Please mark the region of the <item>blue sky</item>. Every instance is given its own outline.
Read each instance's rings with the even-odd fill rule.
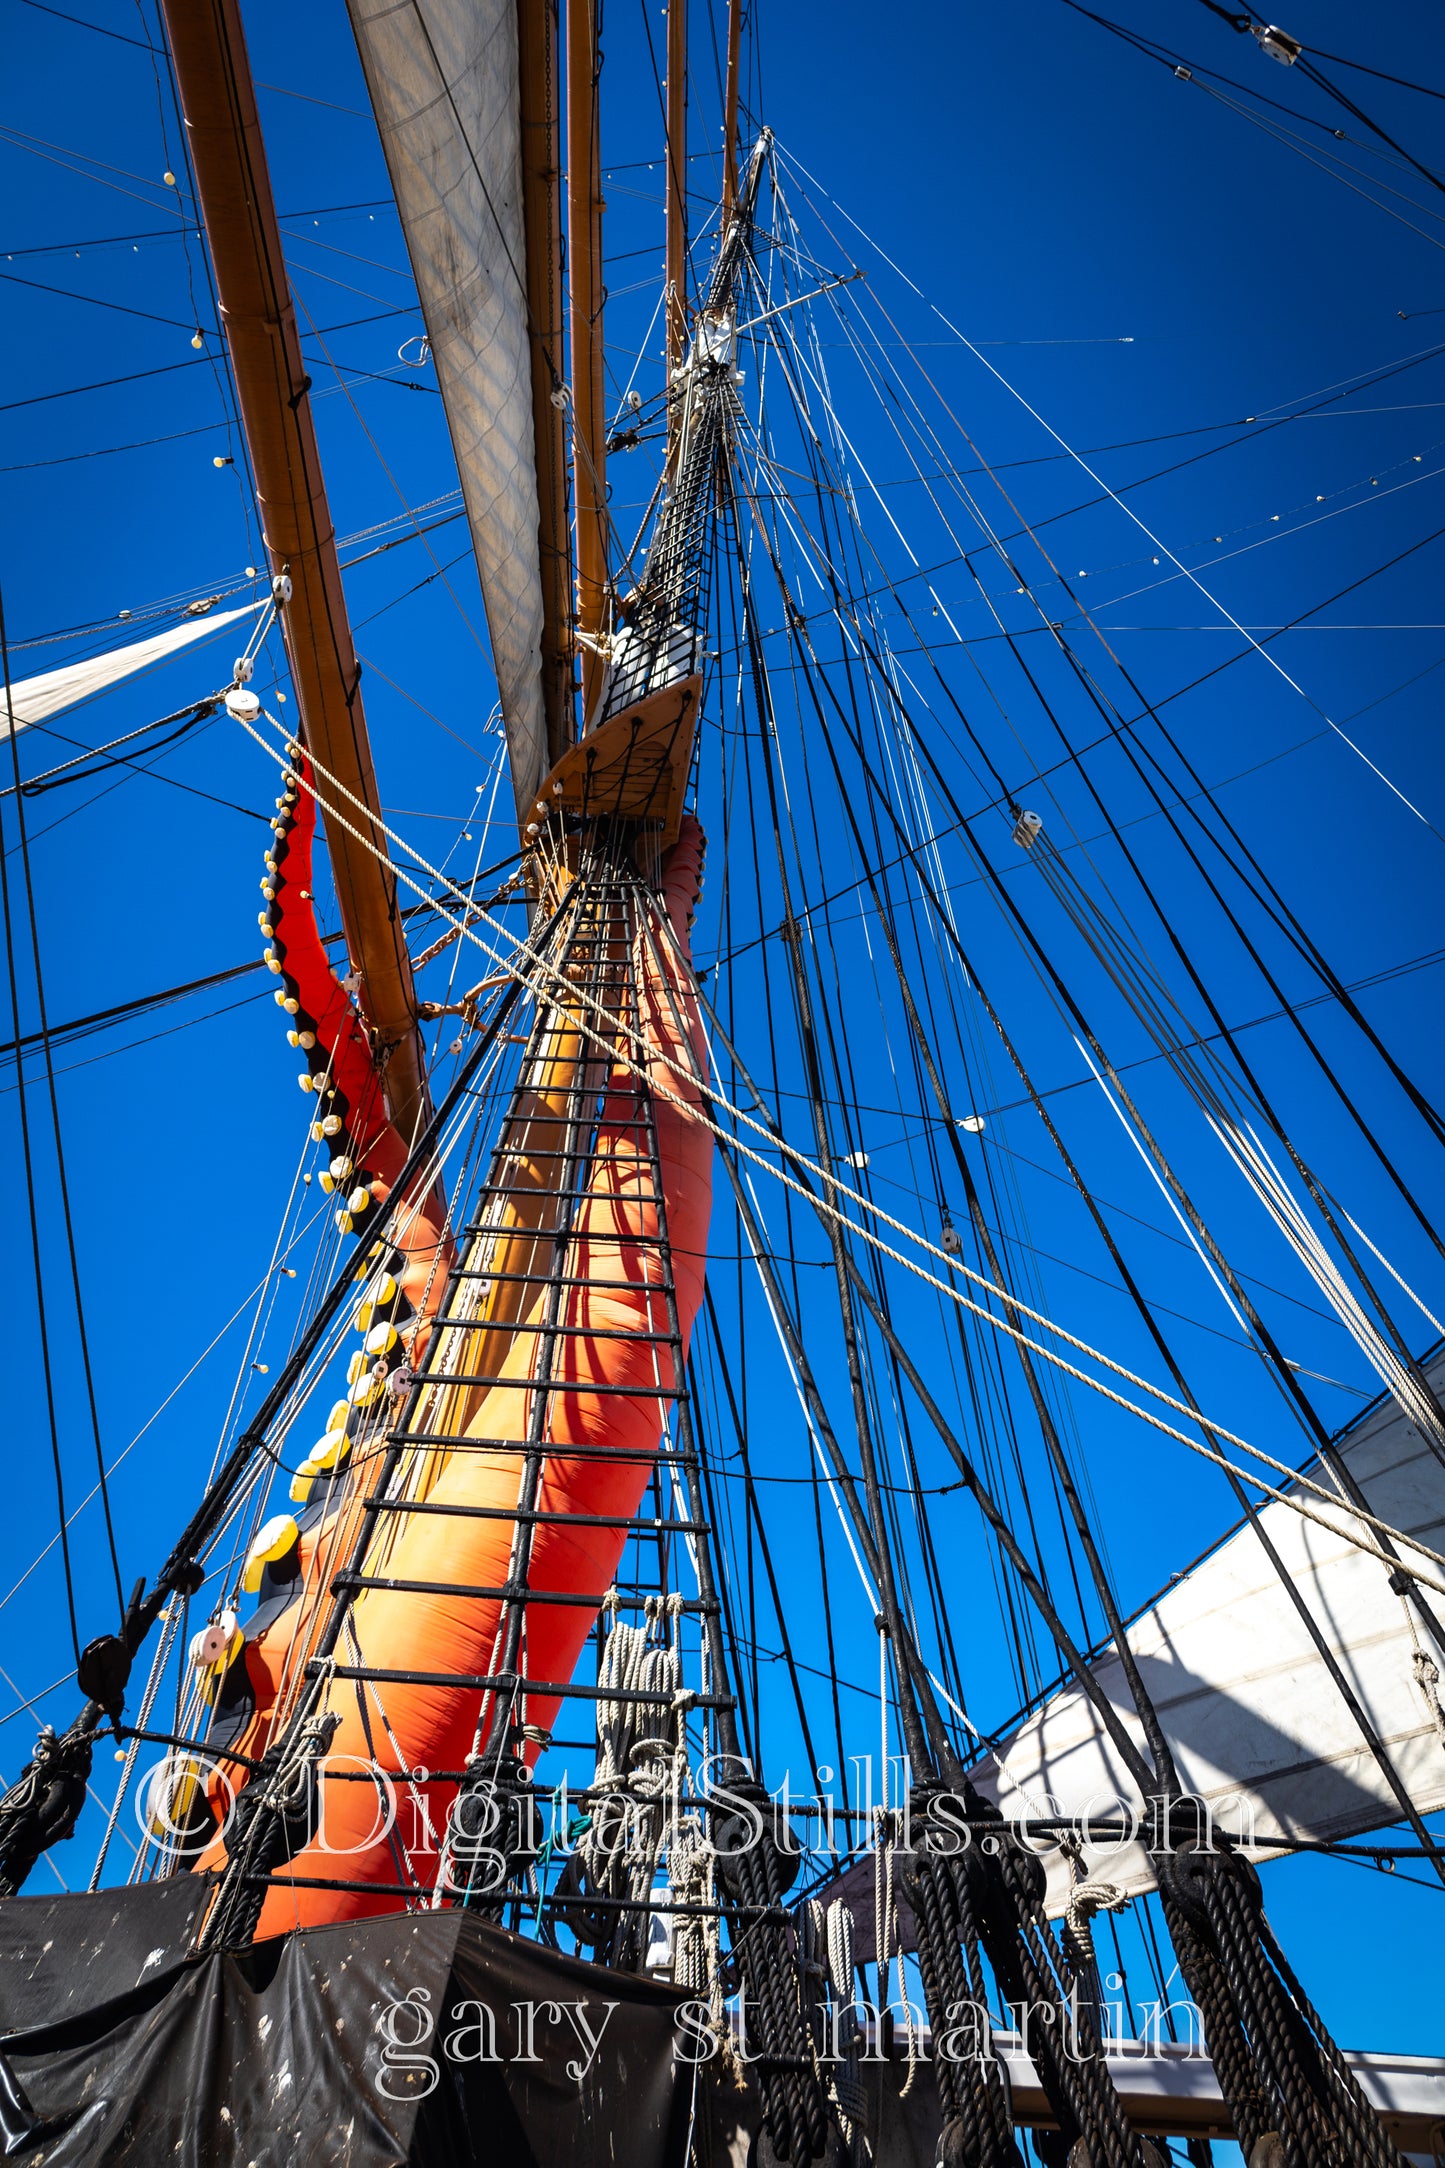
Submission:
[[[1259,636],[1400,559],[1268,649],[1293,681],[1256,656],[1162,711],[1345,981],[1430,959],[1359,997],[1402,1061],[1427,1084],[1438,1069],[1441,836],[1439,511],[1445,456],[1445,292],[1440,191],[1368,146],[1362,128],[1191,0],[1127,15],[1196,69],[1188,82],[1055,1],[1036,11],[757,7],[748,104],[778,132],[787,200],[820,263],[868,273],[857,306],[947,433],[960,424],[1055,558],[1152,701],[1177,692],[1241,645],[1216,606]],[[0,266],[9,308],[0,407],[8,511],[0,571],[15,676],[106,645],[160,598],[246,593],[258,546],[229,412],[202,249],[171,234],[183,161],[150,6],[92,11],[109,36],[21,0],[7,0]],[[64,1048],[58,1089],[104,1444],[113,1462],[262,1277],[302,1148],[301,1104],[267,992],[248,980]],[[315,405],[338,531],[349,538],[447,496],[456,478],[429,373],[398,368],[398,348],[420,325],[343,6],[245,8],[272,167],[319,392]],[[27,800],[48,1015],[63,1022],[250,959],[270,773],[222,720],[160,757],[160,775]],[[348,585],[384,802],[426,859],[455,870],[506,852],[471,811],[493,792],[498,750],[484,620],[460,523],[355,568]],[[1439,1896],[1353,1868],[1298,1861],[1271,1871],[1270,1908],[1331,2020],[1349,2043],[1438,2050],[1438,2022],[1412,1995]],[[660,205],[655,8],[609,11],[604,109],[613,388],[656,389]],[[1076,1410],[1124,1600],[1139,1603],[1233,1519],[1214,1478],[1156,1455],[1091,1408]],[[126,1585],[165,1550],[205,1470],[243,1355],[234,1333],[133,1449],[113,1489]],[[1250,1040],[1297,1136],[1440,1315],[1438,1262],[1276,1024]],[[893,574],[949,554],[887,416],[840,333],[826,354],[871,537]],[[2,1594],[55,1528],[13,1090],[5,1095],[20,1371]],[[1134,1360],[1129,1323],[1047,1180],[1017,1158],[1009,1224],[1038,1289],[1073,1328]],[[1098,777],[1232,1022],[1271,1008],[1121,763]],[[902,1117],[882,995],[859,1034],[854,1067],[877,1195],[904,1217],[936,1213]],[[947,863],[962,927],[1046,1083],[1075,1084],[1080,1057],[1024,980],[1014,946],[960,857]],[[77,1498],[93,1470],[39,1070],[29,1070],[67,1490]],[[27,774],[193,701],[229,676],[226,642],[78,712],[21,752]],[[1376,28],[1342,5],[1315,5],[1285,26],[1312,45],[1427,84],[1445,82],[1439,22],[1421,5]],[[958,1499],[939,1503],[938,1536],[978,1650],[969,1701],[1000,1722],[1016,1697],[976,1528]],[[1009,664],[983,643],[945,663],[996,757],[1031,776],[1054,744]],[[0,1661],[22,1702],[66,1669],[62,1595],[52,1556],[5,1606]],[[1396,1092],[1328,1009],[1320,1033],[1436,1217],[1440,1169]],[[1213,1309],[1182,1341],[1200,1382],[1290,1458],[1299,1448]],[[1437,101],[1331,66],[1358,104],[1427,165],[1445,162]],[[1372,1382],[1339,1334],[1295,1304],[1289,1353],[1353,1388],[1320,1395],[1329,1422],[1343,1422]],[[821,841],[804,852],[823,885],[851,850],[804,723],[789,710],[779,727],[794,784],[817,788]],[[1070,1137],[1122,1203],[1159,1217],[1106,1116],[1073,1093]],[[749,841],[721,879],[716,847],[696,947],[709,963],[754,913]],[[111,1623],[107,1557],[91,1512],[75,1532],[81,1639]],[[1197,1320],[1209,1301],[1195,1263],[1156,1237],[1145,1268],[1161,1301]],[[782,1437],[777,1356],[754,1343],[756,1410],[778,1473],[797,1472],[798,1436]],[[717,142],[712,24],[692,10],[697,149]],[[1107,849],[1081,852],[1090,880],[1114,890],[1153,954],[1166,945]],[[616,521],[627,532],[653,484],[647,448],[612,463]],[[979,592],[955,563],[932,582],[939,607],[982,643]],[[1152,1105],[1200,1185],[1214,1164],[1162,1083]],[[1099,825],[1079,784],[1056,778],[1039,810],[1083,836]],[[863,972],[863,934],[839,918],[816,968]],[[832,1585],[852,1677],[869,1678],[873,1645]],[[1220,1190],[1220,1227],[1268,1275],[1247,1211]],[[1290,107],[1264,131],[1208,67]],[[306,1275],[280,1288],[259,1361],[284,1344]],[[1275,415],[1392,368],[1374,387],[1269,429]],[[809,1519],[779,1491],[784,1552],[812,1543]],[[732,984],[737,1013],[757,1021],[770,967]],[[1125,500],[1065,514],[1100,493],[1038,416]],[[18,1767],[31,1718],[0,1727],[0,1770]],[[1098,997],[1120,1059],[1139,1052],[1128,1019]],[[1297,998],[1313,984],[1277,941],[1269,954]],[[707,154],[690,167],[699,223],[715,186]],[[1164,543],[1209,593],[1154,564]],[[21,1030],[35,1024],[34,984],[23,971]],[[798,1564],[801,1610],[820,1595]]]

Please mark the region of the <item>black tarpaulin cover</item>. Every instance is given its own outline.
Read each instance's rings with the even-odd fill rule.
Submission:
[[[685,2156],[694,2074],[674,1990],[568,1958],[457,1911],[400,1915],[295,1934],[239,1954],[187,1955],[205,1885],[185,1876],[173,1882],[89,1897],[15,1899],[0,1905],[0,2012],[5,2057],[45,2128],[21,2156],[31,2168],[381,2168],[677,2168]]]

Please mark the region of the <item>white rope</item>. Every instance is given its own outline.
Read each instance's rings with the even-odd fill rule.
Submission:
[[[1342,1206],[1342,1215],[1349,1223],[1355,1233],[1425,1318],[1438,1337],[1445,1337],[1445,1325],[1436,1318],[1413,1288],[1402,1276],[1393,1264],[1376,1246],[1369,1236]]]
[[[1127,1892],[1104,1880],[1085,1879],[1071,1888],[1063,1917],[1067,1929],[1082,1942],[1087,1942],[1093,1917],[1099,1912],[1119,1910],[1129,1903]]]
[[[816,2052],[816,2033],[809,2027],[819,2079],[836,2114],[844,2141],[854,2159],[858,2159],[867,2112],[867,2092],[859,2074],[858,2055],[860,2029],[855,2000],[854,1924],[851,1910],[844,1899],[835,1899],[826,1905],[812,1897],[799,1909],[798,1920],[805,1997],[809,1978],[818,1990],[826,1989],[833,2007],[833,2023],[826,2064],[821,2064]]]
[[[746,2074],[727,2015],[716,1882],[716,1855],[698,1814],[692,1813],[678,1819],[669,1843],[668,1864],[670,1889],[677,1903],[705,1907],[705,1911],[673,1915],[673,1981],[707,2004],[709,2032],[718,2045],[718,2059],[738,2087],[746,2084]]]
[[[1445,1748],[1445,1710],[1442,1706],[1439,1690],[1440,1670],[1433,1656],[1423,1645],[1413,1607],[1402,1592],[1400,1596],[1401,1607],[1413,1644],[1412,1667],[1416,1683],[1428,1709],[1441,1745]]]
[[[1127,927],[1116,927],[1071,878],[1058,853],[1046,847],[1034,855],[1046,885],[1116,981],[1242,1176],[1407,1419],[1445,1444],[1445,1432],[1429,1399],[1358,1301],[1250,1118],[1236,1107],[1272,1121],[1255,1091],[1241,1087],[1173,996],[1148,957],[1131,942]],[[1249,1327],[1208,1259],[1210,1273],[1237,1321],[1248,1333]],[[1141,1140],[1162,1175],[1169,1171],[1147,1131]],[[1100,1073],[1076,1032],[1074,1041],[1102,1085]],[[1393,1270],[1372,1242],[1369,1247],[1387,1270]],[[1187,1037],[1169,1021],[1171,1009]]]
[[[1222,1094],[1238,1090],[1146,956],[1132,952],[1126,937],[1081,892],[1077,901],[1046,853],[1041,860],[1045,880],[1077,925],[1081,906],[1089,914],[1089,925],[1079,927],[1087,941],[1103,941],[1111,952],[1106,967],[1127,977],[1126,994],[1187,1085],[1236,1164],[1385,1387],[1412,1422],[1427,1429],[1445,1444],[1445,1433],[1428,1400],[1363,1309],[1288,1190],[1282,1176],[1251,1129],[1253,1150],[1240,1138],[1240,1126],[1225,1109]],[[813,381],[841,445],[861,470],[914,566],[920,563],[839,421],[825,387],[790,333],[799,364]],[[1239,1326],[1248,1335],[1249,1326],[1187,1224],[1185,1229]],[[1164,1003],[1174,1010],[1203,1049],[1203,1059],[1193,1058],[1165,1018]],[[823,554],[815,537],[808,535],[806,547],[785,502],[781,514],[802,554]],[[961,493],[997,549],[1002,548],[969,491]],[[819,449],[823,449],[798,387],[793,387],[795,400]],[[930,486],[929,495],[951,541],[962,548]],[[1386,1270],[1419,1302],[1367,1236],[1361,1235]],[[893,662],[886,634],[874,628],[887,663]],[[853,632],[835,602],[832,613],[847,637]],[[952,627],[952,620],[931,584],[928,590]],[[759,447],[758,456],[782,483],[767,453]],[[1205,1074],[1211,1068],[1218,1084],[1212,1088]],[[753,503],[754,518],[762,519],[757,503]],[[788,376],[787,362],[780,353],[780,363]]]
[[[1413,1657],[1413,1667],[1417,1683],[1429,1710],[1441,1745],[1445,1748],[1445,1713],[1439,1692],[1440,1672],[1432,1657],[1422,1648],[1417,1648]]]
[[[1224,604],[1090,465],[959,328],[924,293],[902,269],[794,156],[790,160],[821,193],[950,332],[1127,518],[1154,548],[1162,552],[1179,572],[1291,689],[1295,691],[1399,801],[1434,833],[1439,833],[1427,816],[1301,686],[1270,651],[1231,614]],[[1083,606],[1079,611],[1111,656],[1113,651]],[[886,322],[897,329],[873,296]]]
[[[1022,1331],[850,1218],[825,1195],[821,1196],[718,1124],[688,1100],[668,1090],[640,1064],[619,1050],[616,1033],[641,1036],[607,1012],[594,998],[566,984],[554,966],[483,911],[479,914],[515,947],[512,958],[491,947],[468,926],[456,921],[461,938],[473,941],[491,960],[525,983],[530,983],[517,957],[525,957],[536,973],[556,979],[566,999],[596,1009],[614,1028],[610,1039],[579,1020],[575,1027],[630,1073],[650,1083],[656,1094],[764,1170],[799,1197],[982,1320],[1098,1394],[1300,1514],[1380,1560],[1393,1571],[1402,1564],[1365,1537],[1322,1516],[1301,1499],[1285,1493],[1135,1403]],[[825,1174],[805,1153],[735,1106],[719,1091],[706,1086],[710,1100],[836,1192],[936,1259],[945,1270],[959,1273],[1117,1375],[1313,1493],[1332,1506],[1339,1505],[1338,1494],[1328,1490],[1131,1371],[1031,1307],[1019,1296],[1006,1292],[911,1229],[831,1172]],[[401,881],[447,916],[435,899],[360,830],[323,804],[313,785],[304,785],[329,817],[348,831]],[[1445,1557],[1360,1507],[1350,1507],[1351,1516],[1380,1530],[1386,1537],[1426,1557],[1445,1572]],[[290,765],[286,756],[277,752],[249,723],[242,721],[241,726],[279,766]],[[1445,1596],[1445,1582],[1424,1570],[1405,1564],[1412,1576]],[[691,1081],[677,1062],[659,1049],[650,1049],[654,1059],[682,1080]],[[358,806],[362,802],[312,759],[311,766]],[[415,862],[435,879],[445,879],[413,850]],[[390,840],[402,842],[381,820],[367,814]],[[663,920],[663,932],[670,937],[673,929]],[[285,728],[267,715],[274,728]]]
[[[628,1801],[624,1841],[605,1842],[609,1832],[594,1807],[589,1828],[579,1838],[579,1850],[594,1885],[604,1893],[646,1902],[667,1830],[663,1806],[680,1781],[684,1716],[681,1655],[675,1631],[681,1608],[672,1598],[646,1597],[644,1623],[634,1627],[615,1617],[619,1599],[614,1588],[605,1599],[604,1610],[612,1616],[598,1669],[596,1715],[599,1746],[591,1790],[605,1799]],[[666,1613],[673,1620],[673,1632],[661,1644],[653,1640],[653,1628]],[[646,1702],[620,1698],[641,1693],[655,1698]]]
[[[1207,1119],[1296,1254],[1407,1418],[1423,1431],[1445,1445],[1445,1432],[1431,1403],[1367,1314],[1339,1271],[1269,1153],[1253,1130],[1206,1114]]]

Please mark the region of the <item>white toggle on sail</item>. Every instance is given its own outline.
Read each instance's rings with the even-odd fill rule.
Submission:
[[[513,0],[422,0],[400,9],[389,0],[347,0],[409,250],[460,476],[482,588],[518,806],[530,806],[548,763],[540,668],[543,609],[523,224],[516,8]]]
[[[1349,1708],[1254,1531],[1245,1525],[1160,1597],[1129,1626],[1128,1637],[1187,1789],[1203,1800],[1226,1832],[1250,1838],[1253,1857],[1267,1857],[1289,1839],[1347,1839],[1400,1821],[1403,1813]],[[1445,1806],[1445,1742],[1428,1666],[1445,1667],[1422,1626],[1418,1645],[1404,1604],[1381,1563],[1280,1503],[1263,1506],[1260,1521],[1420,1814]],[[1114,1802],[1138,1803],[1138,1792],[1084,1694],[1072,1684],[1052,1696],[1000,1745],[1001,1769],[989,1763],[974,1772],[977,1785],[1011,1817],[1053,1812],[1109,1819]],[[1445,1526],[1445,1467],[1398,1407],[1386,1399],[1336,1441],[1375,1515],[1436,1549]],[[1090,1850],[1089,1870],[1131,1895],[1154,1885],[1144,1852],[1133,1846],[1122,1856]],[[1133,1737],[1144,1743],[1118,1659],[1105,1653],[1092,1670]],[[1069,1882],[1063,1872],[1050,1872],[1050,1911],[1060,1912]],[[1437,1395],[1445,1384],[1445,1354],[1438,1353],[1423,1367]]]
[[[37,725],[232,624],[253,615],[266,604],[259,602],[219,614],[192,620],[98,656],[83,659],[11,684],[9,712],[0,698],[0,738],[10,735],[10,712],[18,729]]]

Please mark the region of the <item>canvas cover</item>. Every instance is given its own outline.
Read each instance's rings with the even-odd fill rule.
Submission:
[[[571,1959],[459,1911],[430,1911],[299,1933],[234,1954],[192,1955],[190,1945],[209,1887],[188,1875],[163,1883],[90,1896],[14,1899],[0,1906],[0,2049],[35,2113],[45,2124],[23,2158],[42,2168],[402,2168],[617,2168],[677,2168],[685,2157],[694,2070],[678,2053],[675,1991]]]

